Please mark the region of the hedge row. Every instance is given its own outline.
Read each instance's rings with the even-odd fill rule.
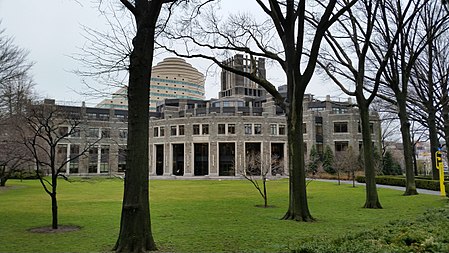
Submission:
[[[405,187],[406,183],[406,182],[405,178],[401,177],[389,176],[378,176],[375,178],[377,184],[399,186]],[[437,180],[419,179],[415,178],[415,183],[417,188],[438,191],[440,190],[440,182]],[[361,183],[365,183],[366,181],[364,176],[358,176],[357,178],[356,176],[356,181]],[[447,192],[448,194],[449,188],[449,182],[445,182],[446,193]]]
[[[449,252],[449,233],[446,232],[449,225],[449,210],[445,208],[431,209],[414,219],[406,220],[399,220],[390,222],[384,226],[381,226],[358,233],[349,233],[336,239],[316,238],[306,241],[301,242],[290,252],[297,253],[321,253],[325,252],[334,253],[378,253],[393,252],[398,253],[421,252]]]

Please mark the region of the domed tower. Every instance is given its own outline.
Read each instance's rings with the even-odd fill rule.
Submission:
[[[156,103],[165,99],[197,99],[201,100],[205,98],[205,91],[204,87],[205,79],[203,74],[183,59],[174,57],[165,58],[165,59],[152,68],[152,73],[150,87],[150,111],[156,111]]]
[[[201,100],[205,98],[205,91],[204,87],[205,83],[205,79],[204,75],[191,65],[181,58],[173,57],[169,57],[160,62],[152,68],[152,72],[150,84],[150,98],[149,111],[156,111],[157,102],[167,99],[197,99]],[[115,92],[111,99],[106,99],[99,103],[96,107],[106,108],[127,109],[127,89],[124,87]]]

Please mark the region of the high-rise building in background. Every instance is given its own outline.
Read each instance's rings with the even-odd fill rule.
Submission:
[[[150,86],[150,98],[149,111],[155,111],[158,102],[162,102],[166,99],[188,99],[201,100],[205,98],[205,93],[204,89],[205,79],[204,75],[183,59],[174,57],[165,58],[165,59],[152,68],[152,72]],[[111,99],[106,99],[99,103],[96,107],[104,108],[127,109],[128,105],[127,96],[127,89],[125,86],[114,93]]]
[[[265,89],[258,84],[248,78],[234,73],[226,70],[222,70],[221,75],[221,90],[219,93],[219,98],[232,97],[249,98],[264,97],[266,93]],[[236,55],[222,62],[226,65],[238,70],[248,73],[255,73],[258,77],[266,79],[265,58],[252,58],[246,55],[236,54]]]

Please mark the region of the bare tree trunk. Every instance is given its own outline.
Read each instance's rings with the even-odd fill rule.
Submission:
[[[6,183],[6,181],[9,179],[6,177],[1,177],[0,180],[0,187],[5,187]]]
[[[437,168],[436,167],[436,161],[435,154],[438,149],[439,145],[437,129],[436,125],[435,112],[429,111],[428,116],[427,122],[428,122],[429,137],[430,143],[431,156],[432,168],[432,179],[434,180],[438,180],[439,178],[439,172]]]
[[[57,200],[56,193],[55,191],[51,194],[52,212],[52,229],[58,229],[58,211]]]
[[[400,94],[395,92],[397,100],[398,108],[398,114],[400,122],[401,128],[400,127],[402,137],[404,158],[405,160],[406,185],[404,195],[417,195],[417,193],[414,175],[413,162],[413,154],[411,138],[410,133],[410,125],[407,114],[406,107],[406,98],[403,98]]]
[[[377,189],[375,180],[376,170],[375,172],[374,162],[372,142],[370,127],[369,116],[369,106],[364,106],[364,102],[358,101],[361,119],[362,136],[364,145],[363,149],[366,184],[366,201],[363,208],[382,208],[382,207],[378,199]]]
[[[289,209],[282,219],[288,220],[305,221],[313,221],[314,219],[309,212],[306,191],[306,182],[304,154],[303,136],[302,129],[303,111],[302,100],[298,99],[290,105],[290,109],[287,115],[288,134],[289,170],[289,189],[290,193],[289,198]],[[294,96],[301,96],[305,95],[298,90],[300,89],[296,87]]]
[[[135,15],[137,26],[137,31],[133,41],[134,48],[130,57],[129,75],[128,96],[128,130],[129,132],[127,144],[127,169],[125,173],[125,182],[120,229],[120,233],[114,249],[117,252],[144,252],[157,250],[152,234],[151,227],[149,201],[149,175],[148,152],[149,126],[149,88],[154,49],[154,39],[156,22],[162,6],[163,1],[159,0],[148,1],[136,1]]]
[[[267,208],[268,206],[268,199],[267,195],[266,182],[266,176],[263,176],[263,191],[264,203],[264,207]]]

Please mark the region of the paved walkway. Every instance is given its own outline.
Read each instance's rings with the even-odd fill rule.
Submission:
[[[405,187],[397,186],[385,185],[377,184],[377,187],[380,188],[384,188],[396,190],[401,191],[405,191]],[[436,195],[440,195],[440,193],[439,191],[435,191],[424,189],[417,189],[418,193],[421,194]],[[307,180],[313,180],[327,182],[333,182],[338,183],[338,180],[317,179],[315,179],[307,178],[309,179]],[[349,180],[340,180],[340,183],[343,184],[353,184],[353,182]],[[365,183],[361,183],[355,182],[355,184],[361,186],[365,186]]]

